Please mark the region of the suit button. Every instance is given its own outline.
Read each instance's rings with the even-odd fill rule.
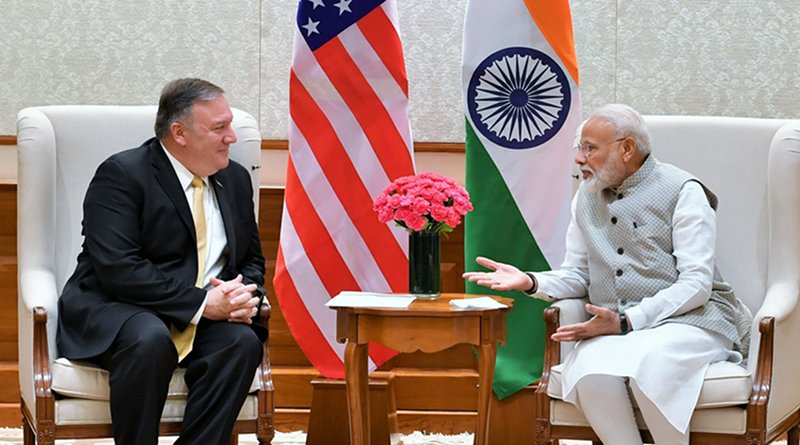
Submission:
[[[621,305],[619,306],[626,306],[628,302],[625,300],[620,300],[619,304]]]
[[[614,224],[618,223],[617,222],[617,218],[616,217],[612,217],[611,219],[611,223]]]
[[[620,193],[617,195],[617,199],[622,199],[624,195],[621,193]]]
[[[623,273],[622,269],[618,269],[616,272],[616,276],[619,277],[620,277],[624,274]]]
[[[622,248],[618,248],[617,251],[618,254],[621,255],[624,253],[624,249]]]

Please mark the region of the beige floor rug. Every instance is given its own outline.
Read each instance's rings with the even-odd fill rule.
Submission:
[[[456,435],[424,434],[417,432],[409,435],[402,435],[403,445],[471,445],[473,441],[473,435],[467,433]],[[306,436],[304,432],[277,432],[272,445],[304,445]],[[22,444],[22,433],[20,429],[6,428],[0,428],[0,445],[15,445]],[[63,440],[56,441],[56,445],[113,445],[113,441],[109,439],[102,440]],[[239,445],[257,445],[256,436],[252,435],[240,435]],[[561,445],[590,445],[592,442],[574,441],[561,441]],[[171,445],[175,439],[164,438],[160,440],[159,445]],[[786,445],[785,441],[773,442],[773,445]]]
[[[427,435],[417,432],[409,435],[402,435],[403,445],[471,445],[473,440],[472,434],[466,434],[448,436],[435,434]],[[306,437],[304,432],[277,432],[272,445],[304,445]],[[0,445],[15,445],[22,444],[22,433],[20,429],[4,428],[0,430]],[[113,439],[87,439],[85,440],[57,440],[56,445],[113,445]],[[254,434],[240,435],[239,445],[258,445]],[[174,438],[163,438],[159,441],[159,445],[169,445],[174,442]]]

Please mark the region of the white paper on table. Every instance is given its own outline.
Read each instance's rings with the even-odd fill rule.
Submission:
[[[325,306],[332,307],[345,307],[360,308],[364,307],[379,308],[406,308],[414,301],[415,297],[410,294],[389,294],[366,292],[344,291],[328,301]]]
[[[451,306],[464,309],[494,309],[507,308],[508,306],[489,297],[484,297],[457,299],[450,300]]]

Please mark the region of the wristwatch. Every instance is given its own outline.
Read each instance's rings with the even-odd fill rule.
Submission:
[[[533,273],[529,272],[523,272],[528,276],[529,276],[532,282],[532,286],[528,289],[523,291],[524,293],[528,295],[532,295],[536,293],[538,287],[538,283]]]
[[[630,332],[630,326],[628,322],[626,314],[622,311],[619,315],[619,316],[621,335],[624,335]]]

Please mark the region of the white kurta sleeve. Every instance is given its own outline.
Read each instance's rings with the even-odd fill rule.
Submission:
[[[676,259],[678,278],[675,283],[652,296],[643,299],[640,304],[625,311],[632,329],[644,329],[672,316],[687,312],[706,303],[710,299],[713,277],[715,254],[716,216],[700,184],[691,180],[685,184],[681,190],[672,220],[673,254]]]
[[[577,298],[586,297],[589,279],[587,249],[584,237],[575,220],[576,195],[572,200],[571,209],[572,216],[566,233],[566,250],[565,259],[558,270],[535,273],[538,284],[537,292],[532,296],[542,299],[550,300],[554,299]]]

